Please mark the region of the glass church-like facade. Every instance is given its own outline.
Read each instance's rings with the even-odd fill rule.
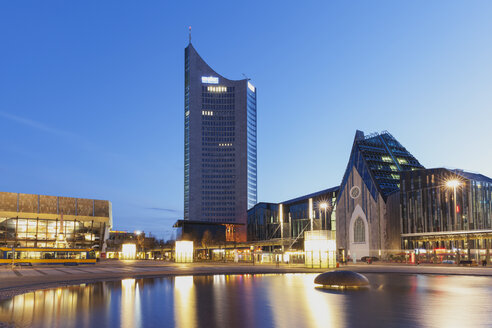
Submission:
[[[257,98],[256,89],[248,79],[238,80],[229,80],[215,72],[199,55],[190,42],[185,51],[185,100],[184,113],[185,125],[184,166],[184,219],[189,220],[226,223],[245,224],[247,209],[255,205],[257,200],[256,102]]]

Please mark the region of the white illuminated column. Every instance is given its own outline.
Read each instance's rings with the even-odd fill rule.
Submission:
[[[306,231],[304,235],[305,266],[313,268],[332,268],[336,267],[336,243],[334,231],[320,230],[314,231]]]
[[[281,231],[281,248],[282,254],[284,251],[284,234],[283,225],[283,204],[280,204],[279,207],[279,219]]]
[[[128,260],[134,260],[136,257],[136,245],[134,244],[123,244],[122,247],[122,255],[123,259]]]
[[[309,213],[310,225],[311,225],[310,228],[311,232],[313,229],[313,202],[312,198],[309,198],[309,203],[308,203],[309,208],[308,211],[309,209]]]
[[[175,262],[180,263],[189,263],[193,262],[193,241],[176,241],[175,256]]]

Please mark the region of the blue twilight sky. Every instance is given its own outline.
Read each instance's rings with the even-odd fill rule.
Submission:
[[[182,217],[183,193],[184,50],[188,37],[188,24],[193,26],[193,44],[201,55],[217,72],[231,79],[241,79],[245,73],[258,89],[258,200],[276,202],[337,185],[342,179],[356,129],[371,132],[389,130],[424,166],[461,168],[492,176],[492,1],[484,1],[270,1],[4,1],[0,2],[0,190],[4,191],[107,199],[112,201],[115,229],[140,229],[169,238],[173,221]]]

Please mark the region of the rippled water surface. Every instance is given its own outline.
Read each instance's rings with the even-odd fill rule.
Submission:
[[[38,291],[21,295],[0,303],[0,321],[21,327],[216,327],[469,327],[492,326],[492,278],[485,277],[382,274],[367,274],[372,286],[367,290],[338,292],[318,289],[313,283],[315,274],[286,274],[282,275],[243,275],[187,276],[150,279],[130,279],[114,282],[104,282]]]

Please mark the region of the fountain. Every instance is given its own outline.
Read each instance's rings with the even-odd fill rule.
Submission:
[[[315,284],[319,284],[323,286],[323,288],[333,288],[337,289],[354,288],[369,287],[369,282],[367,278],[363,275],[352,271],[342,270],[332,271],[325,272],[317,276],[314,281]]]

